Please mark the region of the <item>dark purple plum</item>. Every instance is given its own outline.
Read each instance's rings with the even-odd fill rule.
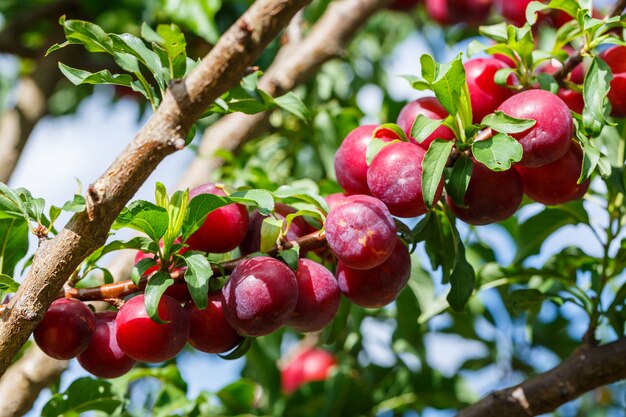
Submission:
[[[222,304],[225,317],[238,333],[245,336],[261,336],[274,332],[285,324],[293,312],[298,300],[298,286],[295,275],[286,265],[273,258],[265,256],[260,256],[242,261],[233,271],[229,280],[222,290]]]
[[[95,320],[94,315],[87,305],[78,300],[69,298],[62,298],[54,301],[46,312],[42,321],[38,324],[33,333],[35,341],[42,351],[52,358],[63,360],[74,358],[86,349],[90,342],[95,328]]]
[[[243,339],[225,318],[222,306],[222,298],[220,292],[209,293],[209,303],[206,309],[202,310],[198,309],[192,301],[184,307],[189,319],[189,342],[194,348],[207,353],[222,353],[230,350],[237,346]]]
[[[382,201],[394,216],[409,218],[418,216],[427,212],[422,189],[422,163],[426,151],[412,143],[398,142],[386,146],[373,158],[367,175],[369,187],[373,196]],[[443,180],[442,178],[435,196],[435,202],[440,199],[443,189]]]
[[[380,265],[374,268],[366,270],[359,270],[353,269],[339,262],[337,266],[337,278],[341,292],[352,302],[363,307],[372,308],[378,308],[393,302],[406,285],[410,276],[411,264],[409,253],[403,242],[398,239],[396,245],[390,257]]]
[[[590,183],[589,179],[580,184],[576,183],[581,173],[583,155],[580,147],[577,143],[573,142],[566,154],[558,160],[549,164],[536,168],[515,167],[520,174],[523,185],[524,193],[537,202],[548,205],[556,205],[579,199],[586,193]]]
[[[337,282],[332,272],[320,264],[309,259],[300,259],[298,263],[298,268],[296,274],[296,278],[298,286],[298,300],[296,306],[287,323],[287,325],[300,332],[311,332],[320,330],[330,322],[336,314],[339,306],[340,298],[340,293]]]
[[[354,195],[347,198],[333,207],[327,217],[325,227],[328,242],[331,249],[340,261],[349,266],[356,269],[369,269],[382,264],[391,254],[396,244],[396,226],[387,207],[379,200],[373,197],[364,195]]]
[[[471,177],[464,199],[465,207],[461,207],[455,204],[448,195],[447,199],[448,205],[458,218],[469,224],[478,225],[484,225],[504,220],[513,215],[520,205],[523,195],[522,179],[515,169],[499,172],[495,172],[475,160]]]
[[[115,322],[117,313],[110,311],[95,313],[95,331],[91,342],[85,351],[78,355],[78,361],[85,370],[100,378],[115,378],[126,374],[134,365],[136,361],[125,354],[118,345],[116,337],[116,327]]]

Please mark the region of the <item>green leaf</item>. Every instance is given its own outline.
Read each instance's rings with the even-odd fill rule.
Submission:
[[[215,44],[219,37],[219,30],[215,20],[215,15],[220,9],[222,4],[222,0],[206,0],[202,1],[192,0],[164,0],[164,11],[175,21],[180,23],[210,43]]]
[[[131,271],[130,278],[133,283],[139,288],[139,282],[148,269],[153,267],[158,264],[154,258],[145,258],[140,260],[137,264],[134,265]]]
[[[281,96],[274,98],[274,102],[281,108],[287,111],[302,120],[307,121],[310,116],[309,110],[304,103],[294,92],[289,92]]]
[[[473,292],[475,284],[475,272],[473,268],[466,259],[465,252],[465,248],[461,240],[457,234],[457,250],[453,269],[450,278],[451,289],[446,298],[451,307],[458,312],[463,311],[469,299]]]
[[[575,121],[576,130],[576,134],[583,153],[583,159],[580,176],[578,180],[579,184],[591,177],[591,176],[596,169],[603,178],[607,178],[611,175],[612,169],[608,156],[601,152],[577,127],[577,123]]]
[[[372,138],[384,138],[398,140],[405,142],[409,141],[404,131],[398,124],[394,123],[384,123],[377,126],[374,130],[372,134]]]
[[[455,142],[437,138],[433,141],[426,152],[422,164],[422,191],[425,204],[428,209],[432,208],[437,191],[440,186],[444,169]]]
[[[168,322],[163,321],[158,314],[158,306],[162,296],[169,287],[174,284],[174,281],[168,273],[163,271],[159,271],[150,277],[150,278],[145,289],[145,307],[150,318],[157,323],[164,324]]]
[[[85,210],[86,206],[86,202],[84,196],[79,194],[75,194],[72,200],[65,202],[61,208],[63,211],[72,212],[81,212]]]
[[[187,65],[186,42],[185,37],[178,26],[174,24],[167,25],[162,24],[157,27],[157,32],[162,42],[161,44],[164,48],[167,54],[169,66],[169,79],[178,79],[186,75]]]
[[[29,209],[16,190],[14,190],[0,181],[0,219],[11,218],[22,218],[26,221],[30,221]]]
[[[459,111],[459,106],[463,100],[463,91],[466,87],[464,67],[460,55],[448,64],[440,64],[434,61],[430,55],[425,54],[420,57],[422,68],[422,76],[430,85],[437,98],[444,108],[454,117]]]
[[[455,204],[464,207],[465,205],[464,197],[470,181],[473,168],[473,163],[472,159],[462,154],[456,161],[445,185],[447,194],[451,197]]]
[[[509,297],[509,302],[513,308],[517,313],[527,310],[537,314],[541,308],[541,306],[546,297],[542,292],[536,289],[520,289],[512,292]]]
[[[93,252],[85,261],[86,264],[92,264],[108,253],[120,250],[129,249],[135,249],[147,252],[156,253],[158,250],[155,242],[149,238],[143,237],[136,237],[128,241],[120,241],[116,240],[112,241]]]
[[[194,303],[198,309],[203,310],[208,306],[209,279],[213,276],[213,269],[207,258],[200,253],[191,251],[192,252],[186,252],[183,256],[188,268],[185,272],[184,278],[188,285],[189,290]]]
[[[261,215],[269,215],[274,209],[274,199],[271,193],[265,190],[253,189],[234,192],[228,197],[233,201],[242,203],[255,205]]]
[[[296,199],[308,203],[313,204],[315,207],[320,208],[326,212],[329,210],[328,204],[324,198],[319,195],[319,189],[315,183],[311,183],[315,188],[306,188],[296,183],[292,183],[292,185],[283,185],[281,186],[273,192],[274,197],[285,200],[286,199]]]
[[[299,245],[295,244],[295,245],[288,249],[279,251],[278,255],[282,258],[293,271],[297,271],[298,267],[299,253]]]
[[[88,84],[110,84],[131,87],[133,79],[129,74],[113,74],[108,70],[102,70],[94,73],[70,67],[62,63],[58,64],[60,70],[68,80],[75,85]]]
[[[0,218],[0,273],[13,276],[16,266],[27,254],[29,246],[29,242],[28,238],[29,230],[27,222],[21,218]]]
[[[13,280],[14,279],[10,276],[5,274],[0,274],[0,293],[15,293],[18,289],[20,285],[20,284]]]
[[[443,124],[444,120],[442,119],[432,119],[425,116],[421,114],[419,114],[416,119],[412,126],[411,131],[411,137],[415,139],[419,143],[421,143],[428,137],[438,128]]]
[[[145,233],[156,242],[164,235],[167,230],[169,221],[167,212],[165,209],[145,200],[138,200],[133,202],[120,213],[112,227],[113,229],[130,228]]]
[[[41,413],[41,417],[62,417],[76,416],[89,411],[98,411],[112,416],[115,411],[123,402],[123,398],[113,394],[111,390],[111,385],[108,381],[86,377],[75,380],[64,393],[55,394],[44,406]]]
[[[451,222],[446,213],[442,210],[437,209],[432,212],[434,214],[427,222],[422,225],[421,235],[425,237],[425,247],[433,269],[442,268],[442,281],[445,283],[449,282],[451,273],[456,263],[456,254],[457,248],[455,227]]]
[[[267,252],[275,246],[283,228],[285,220],[283,219],[279,219],[268,217],[263,220],[261,227],[260,252]]]
[[[366,155],[366,161],[368,165],[370,165],[375,156],[385,147],[397,141],[390,142],[382,140],[377,138],[373,138],[372,140],[368,142],[367,146]]]
[[[176,238],[182,233],[182,227],[187,213],[187,209],[189,202],[189,191],[188,189],[183,192],[181,191],[176,191],[170,200],[167,208],[169,220],[167,231],[165,234],[164,243],[164,253],[169,254],[171,250],[171,247]]]
[[[481,122],[482,126],[489,127],[498,132],[505,133],[520,133],[531,128],[536,124],[536,120],[532,119],[518,119],[510,116],[500,111],[495,111],[497,112],[485,116]]]
[[[216,393],[222,403],[230,412],[235,414],[248,413],[252,411],[255,401],[255,394],[257,390],[257,386],[255,382],[247,379],[241,379],[226,386]]]
[[[155,202],[158,206],[163,208],[167,210],[167,209],[169,205],[169,195],[168,197],[167,192],[166,188],[163,183],[159,182],[157,182],[155,188]]]
[[[529,218],[523,223],[518,228],[524,232],[519,234],[516,238],[517,248],[516,255],[513,262],[520,263],[530,256],[538,253],[544,241],[555,232],[566,225],[583,223],[588,224],[589,222],[588,214],[584,208],[581,201],[577,201],[563,205],[554,207],[548,207],[541,212]]]
[[[90,52],[103,52],[113,55],[113,46],[111,38],[108,36],[102,28],[95,24],[90,22],[79,20],[65,20],[64,16],[60,18],[60,23],[64,28],[66,37],[69,43],[76,44],[81,44]]]
[[[608,112],[608,104],[607,95],[610,89],[610,84],[613,77],[609,66],[601,59],[595,56],[585,76],[583,87],[583,96],[585,105],[583,111],[583,125],[584,129],[595,137],[599,135],[604,125],[613,125],[613,123],[609,122],[606,116]]]
[[[498,134],[485,140],[475,141],[472,145],[472,152],[475,159],[493,171],[505,171],[511,168],[511,164],[520,161],[522,157],[522,147],[518,141],[506,134],[502,133]]]
[[[200,194],[191,199],[185,211],[185,215],[182,224],[182,242],[184,242],[196,231],[202,226],[208,214],[217,209],[232,203],[231,199],[227,197],[219,196],[212,194]]]
[[[226,360],[233,360],[238,359],[244,356],[250,349],[254,340],[254,337],[245,337],[236,348],[227,354],[218,354],[219,357]]]

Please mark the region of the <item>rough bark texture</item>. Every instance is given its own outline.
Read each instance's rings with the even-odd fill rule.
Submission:
[[[302,40],[288,43],[281,51],[259,82],[259,87],[273,96],[279,96],[293,89],[310,78],[324,63],[336,57],[341,56],[346,46],[367,20],[379,10],[388,4],[391,0],[341,0],[330,4],[326,12]],[[215,152],[220,149],[231,151],[238,149],[243,143],[258,136],[266,129],[268,113],[249,115],[234,113],[224,117],[207,129],[204,133],[198,156],[191,164],[179,183],[179,189],[195,186],[209,181],[213,172],[223,164],[223,160],[215,156]]]
[[[11,417],[24,415],[32,406],[38,396],[24,395],[20,394],[16,395],[11,395],[11,393],[29,393],[33,392],[38,393],[56,380],[67,367],[68,361],[62,361],[50,358],[41,351],[38,347],[34,345],[30,348],[18,362],[8,370],[2,379],[0,379],[0,393],[2,393],[2,407],[0,407],[0,417]]]
[[[523,417],[534,416],[549,412],[591,390],[626,378],[626,338],[601,346],[582,345],[569,357],[554,369],[530,379],[518,385],[493,393],[471,406],[460,412],[456,417]]]
[[[43,242],[35,254],[32,266],[18,292],[0,318],[0,374],[4,374],[12,359],[27,339],[45,311],[61,289],[64,283],[83,259],[105,242],[109,227],[122,209],[149,175],[166,156],[183,147],[184,140],[192,124],[212,101],[239,81],[252,61],[288,22],[297,11],[307,4],[309,0],[259,0],[225,33],[218,43],[188,77],[172,84],[158,110],[132,141],[107,170],[96,182],[89,186],[86,211],[75,215],[53,240]]]

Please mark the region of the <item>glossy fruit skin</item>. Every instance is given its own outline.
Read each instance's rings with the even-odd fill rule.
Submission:
[[[570,145],[573,134],[573,121],[569,108],[558,96],[543,90],[527,90],[512,96],[500,105],[498,109],[515,118],[535,119],[537,124],[523,132],[511,135],[523,146],[523,156],[518,165],[529,167],[536,167],[548,164],[562,157],[567,151]]]
[[[492,0],[426,0],[425,4],[427,13],[430,18],[442,25],[447,25],[457,23],[465,23],[469,25],[479,25],[485,21],[489,14],[492,4]]]
[[[524,193],[537,202],[547,205],[557,205],[582,198],[586,192],[590,183],[589,179],[580,184],[576,184],[581,172],[583,156],[581,148],[577,143],[573,142],[568,151],[563,157],[556,161],[541,167],[535,168],[516,167],[521,177],[523,185]]]
[[[189,343],[198,350],[208,353],[221,353],[229,351],[238,345],[243,339],[225,318],[222,306],[221,292],[213,292],[208,294],[209,300],[207,308],[203,310],[198,309],[193,302],[189,302],[185,307],[185,311],[189,319]]]
[[[159,317],[168,323],[160,324],[154,321],[149,317],[144,304],[144,295],[142,294],[128,300],[119,311],[116,319],[117,333],[117,341],[121,349],[130,357],[138,361],[158,363],[168,360],[176,356],[184,348],[189,332],[189,320],[178,302],[173,298],[164,294],[159,302],[158,311]]]
[[[134,365],[136,361],[125,354],[118,345],[116,338],[116,329],[115,322],[117,313],[109,311],[95,313],[95,320],[96,325],[94,334],[90,344],[85,351],[78,356],[78,361],[83,368],[95,376],[102,378],[115,378],[126,374]]]
[[[525,13],[528,5],[532,0],[517,0],[513,1],[509,0],[496,0],[495,5],[499,13],[504,17],[506,21],[518,27],[523,26],[526,22],[526,17]]]
[[[317,348],[309,348],[304,350],[294,357],[281,371],[281,382],[282,388],[285,393],[289,394],[297,390],[303,384],[316,381],[325,381],[333,367],[337,365],[337,360],[330,352]]]
[[[54,301],[49,308],[42,319],[33,332],[35,341],[44,353],[53,358],[61,360],[67,360],[75,357],[86,349],[90,342],[96,326],[94,315],[87,305],[76,299],[62,298]]]
[[[615,117],[626,117],[626,46],[622,46],[616,45],[604,51],[599,55],[609,66],[613,74],[613,79],[610,84],[611,88],[608,94],[608,98],[612,106],[611,115]]]
[[[226,253],[236,248],[242,241],[247,232],[249,219],[248,213],[246,207],[240,204],[229,204],[213,211],[207,216],[205,221],[196,232],[190,236],[186,242],[189,246],[189,250],[196,250],[213,253]],[[212,183],[208,183],[190,190],[189,195],[189,199],[202,194],[212,194],[220,196],[225,196],[226,194],[222,189],[218,188]]]
[[[457,206],[448,195],[447,202],[453,213],[460,219],[469,224],[476,225],[486,225],[507,219],[515,213],[521,202],[523,195],[523,188],[520,176],[514,168],[501,172],[495,172],[475,160],[471,177],[464,199],[465,207]]]
[[[222,290],[222,303],[224,314],[228,322],[236,329],[239,334],[246,336],[261,336],[274,332],[285,324],[293,312],[297,303],[298,295],[298,286],[295,275],[286,265],[273,258],[265,256],[246,259],[233,270],[229,280]]]
[[[262,216],[258,211],[254,211],[250,217],[248,230],[240,246],[240,250],[243,256],[260,251],[261,231],[262,223],[267,216]],[[300,237],[304,236],[310,232],[310,228],[306,222],[302,217],[297,217],[293,219],[285,236],[288,241],[294,240]],[[284,219],[288,214],[295,213],[297,210],[283,203],[276,203],[273,216],[279,219]]]
[[[418,144],[416,140],[411,137],[411,129],[418,115],[422,115],[434,120],[440,120],[447,117],[448,113],[435,97],[423,97],[407,104],[403,107],[398,116],[397,123],[405,133],[411,142]],[[427,137],[419,144],[423,149],[427,149],[436,138],[441,138],[447,140],[451,140],[455,139],[455,134],[447,127],[440,125],[432,134]]]
[[[382,264],[391,254],[396,244],[396,226],[387,207],[379,200],[370,196],[360,195],[348,196],[342,203],[332,208],[328,214],[325,226],[327,240],[331,249],[340,261],[354,269],[370,269]]]
[[[512,96],[512,91],[508,88],[495,83],[494,78],[497,71],[501,69],[508,68],[508,66],[500,60],[493,58],[476,58],[468,61],[464,64],[472,108],[474,123],[480,123],[485,116],[492,113],[508,98]],[[513,77],[509,75],[508,83],[513,83]]]
[[[334,207],[336,204],[342,201],[347,197],[346,194],[342,193],[332,193],[334,194],[327,195],[325,198],[326,202],[328,203],[329,207],[330,208]]]
[[[287,321],[287,325],[300,332],[311,332],[320,330],[328,324],[335,316],[339,307],[340,297],[340,293],[337,281],[332,272],[320,264],[309,259],[299,259],[296,274],[296,279],[298,286],[298,300],[295,309]]]
[[[371,162],[368,173],[368,184],[373,196],[383,202],[394,216],[410,218],[425,214],[427,210],[422,191],[422,163],[426,151],[412,143],[398,142],[386,146],[375,156]],[[443,178],[437,190],[434,201],[436,202],[440,199],[443,189]]]
[[[364,125],[356,128],[348,134],[336,152],[334,162],[334,167],[337,181],[348,195],[357,194],[370,194],[367,184],[367,174],[368,166],[366,160],[366,155],[367,147],[378,125]],[[396,138],[384,136],[387,132],[381,132],[380,140],[391,141]]]
[[[365,308],[377,308],[382,307],[394,301],[406,285],[410,276],[411,266],[410,256],[406,247],[398,238],[397,243],[391,256],[379,266],[368,270],[358,270],[352,269],[339,262],[337,266],[337,279],[342,293],[352,302]]]

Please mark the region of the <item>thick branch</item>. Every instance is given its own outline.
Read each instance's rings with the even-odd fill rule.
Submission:
[[[282,95],[309,79],[325,62],[342,55],[346,46],[367,20],[376,12],[386,6],[391,0],[342,0],[331,3],[325,13],[313,27],[308,35],[301,41],[291,42],[284,47],[259,82],[259,87],[273,96]],[[215,156],[215,152],[220,149],[234,151],[247,141],[257,137],[267,126],[268,113],[249,115],[236,113],[225,116],[206,130],[201,143],[198,156],[191,164],[179,183],[181,189],[198,185],[209,181],[212,173],[223,164],[223,160]]]
[[[101,177],[89,187],[86,211],[75,215],[53,240],[43,242],[36,253],[30,270],[18,292],[0,318],[0,374],[3,374],[65,282],[83,259],[105,242],[111,224],[122,209],[149,175],[166,156],[181,148],[192,124],[209,104],[240,80],[246,69],[300,8],[307,4],[309,0],[259,0],[225,33],[217,44],[187,78],[172,84],[159,108],[144,127]]]
[[[602,346],[582,345],[569,357],[554,369],[530,379],[518,385],[491,394],[472,406],[461,411],[456,417],[523,417],[534,416],[549,412],[591,390],[626,378],[626,337]]]
[[[56,380],[67,367],[68,361],[60,361],[49,357],[45,354],[34,344],[6,373],[0,381],[0,397],[2,401],[2,407],[0,407],[0,417],[11,417],[24,415],[32,406],[38,395],[31,395],[31,393],[37,394]]]

